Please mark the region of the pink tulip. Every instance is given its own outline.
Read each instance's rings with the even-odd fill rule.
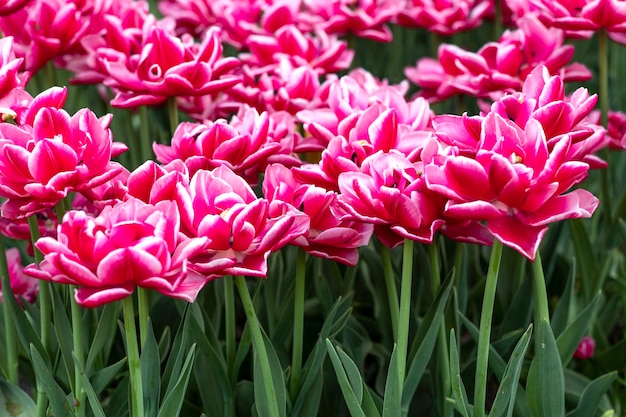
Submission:
[[[35,98],[21,120],[24,124],[18,125],[0,122],[0,195],[8,199],[2,206],[2,216],[10,218],[24,217],[53,206],[72,191],[79,191],[97,186],[116,176],[122,169],[121,165],[110,161],[114,151],[111,132],[108,126],[110,118],[106,117],[99,119],[88,109],[82,109],[72,116],[60,108],[66,97],[66,89],[52,88]]]
[[[578,38],[588,38],[600,29],[605,29],[611,38],[619,43],[626,44],[626,4],[620,0],[594,0],[590,1],[582,0],[557,0],[553,1],[541,0],[535,0],[543,19],[552,26],[565,30],[569,37]]]
[[[392,151],[387,153],[377,152],[364,160],[360,172],[347,172],[339,174],[339,204],[348,214],[346,218],[376,225],[375,233],[384,245],[391,247],[397,246],[406,238],[424,243],[431,243],[435,233],[444,223],[441,217],[446,199],[436,193],[429,191],[421,174],[422,169],[421,164],[412,162],[398,152]]]
[[[111,10],[100,10],[95,14],[88,16],[89,22],[89,31],[80,41],[80,50],[75,53],[65,55],[59,60],[62,67],[74,73],[71,82],[75,84],[100,84],[107,78],[108,72],[104,60],[122,60],[141,49],[143,30],[144,26],[151,25],[162,27],[167,27],[167,21],[156,21],[154,16],[149,15],[149,8],[147,2],[123,0],[113,3],[116,7]]]
[[[480,25],[483,19],[492,11],[493,5],[491,0],[472,0],[454,1],[446,0],[442,1],[432,0],[408,0],[405,5],[398,13],[396,19],[397,23],[403,26],[424,28],[431,32],[447,36],[463,31],[472,29]]]
[[[337,193],[297,181],[290,170],[281,164],[272,164],[266,168],[263,185],[263,194],[271,201],[270,212],[276,213],[291,212],[291,206],[300,208],[310,218],[310,228],[304,235],[294,240],[292,244],[300,246],[309,254],[353,266],[358,262],[358,247],[364,246],[368,244],[373,231],[373,225],[349,220],[341,220],[346,213],[339,205],[337,199]]]
[[[570,134],[572,142],[567,158],[571,160],[579,160],[589,163],[592,168],[606,167],[606,162],[592,154],[608,145],[610,139],[605,137],[605,130],[594,123],[590,123],[586,119],[594,107],[597,101],[597,95],[589,95],[587,89],[580,87],[569,96],[565,96],[565,87],[562,79],[557,76],[551,76],[547,68],[540,65],[525,80],[521,93],[506,95],[492,105],[491,110],[506,118],[510,118],[523,129],[530,118],[535,119],[541,123],[548,142],[548,149],[551,150],[562,134]]]
[[[227,89],[240,82],[239,78],[229,72],[240,64],[235,58],[222,58],[222,47],[218,29],[214,29],[207,32],[201,44],[195,44],[189,36],[182,39],[173,36],[161,27],[149,25],[150,21],[146,21],[140,52],[125,57],[115,51],[109,58],[106,49],[99,49],[98,53],[107,72],[107,77],[103,83],[114,89],[116,95],[111,104],[117,107],[127,108],[143,105],[156,105],[164,102],[170,97],[208,94]]]
[[[30,73],[19,71],[24,58],[17,58],[14,51],[14,39],[10,36],[0,38],[0,107],[2,107],[12,98],[4,96],[12,94],[14,90],[19,88],[23,89],[26,85],[30,77]]]
[[[317,107],[320,102],[320,94],[324,88],[320,80],[320,74],[308,64],[295,65],[287,57],[280,55],[278,63],[259,76],[259,70],[245,65],[242,68],[243,82],[227,92],[231,100],[244,103],[261,111],[285,111],[292,114],[304,109]]]
[[[356,71],[330,83],[327,92],[327,97],[322,96],[323,102],[318,108],[303,110],[297,113],[297,118],[303,122],[305,130],[309,133],[309,137],[316,139],[320,147],[319,151],[324,149],[333,136],[340,135],[348,138],[358,118],[367,118],[364,113],[369,113],[371,118],[375,113],[379,113],[386,109],[394,109],[398,122],[399,137],[411,137],[419,142],[429,138],[430,124],[433,114],[427,102],[422,97],[408,102],[403,96],[408,85],[389,85],[385,82],[378,81],[372,76],[364,71]],[[412,144],[406,143],[407,148],[416,149]],[[362,133],[358,131],[357,136]]]
[[[474,155],[467,156],[461,155],[456,148],[448,148],[438,155],[429,156],[425,161],[424,176],[430,190],[437,192],[449,199],[444,212],[447,217],[468,220],[484,221],[492,234],[504,244],[517,250],[533,261],[540,242],[550,223],[566,219],[590,217],[600,202],[590,193],[582,188],[565,193],[586,178],[590,166],[583,162],[568,160],[567,155],[572,145],[572,139],[569,134],[561,135],[550,150],[542,126],[536,119],[530,119],[523,130],[513,122],[491,112],[483,119],[480,128],[480,138]],[[464,134],[461,129],[455,132],[450,130],[448,135]]]
[[[23,69],[35,73],[49,61],[68,51],[79,42],[82,36],[87,30],[87,22],[81,18],[81,14],[74,3],[61,0],[34,0],[25,7],[6,17],[0,17],[0,30],[7,36],[13,36],[15,40],[15,51],[17,56],[24,58]]]
[[[591,73],[583,65],[576,63],[567,65],[574,55],[573,45],[564,45],[564,34],[560,29],[546,27],[533,15],[526,15],[517,22],[519,30],[505,32],[498,42],[491,42],[482,47],[477,53],[468,52],[454,45],[440,45],[438,60],[427,58],[420,59],[415,68],[409,67],[404,70],[407,78],[422,88],[419,94],[431,101],[444,100],[457,94],[464,94],[480,98],[500,99],[504,94],[521,90],[524,80],[538,66],[545,66],[552,75],[560,75],[563,81],[583,81],[591,78]]]
[[[201,252],[207,244],[207,238],[181,238],[179,233],[180,217],[175,202],[165,201],[152,205],[133,198],[113,207],[106,207],[98,217],[92,217],[81,211],[71,211],[67,213],[58,229],[58,238],[41,238],[35,246],[45,255],[39,266],[31,265],[26,268],[26,273],[40,279],[79,286],[74,295],[77,302],[84,307],[95,307],[124,298],[132,294],[136,286],[155,290],[167,296],[193,302],[206,281],[203,276],[188,269],[188,258]]]
[[[188,168],[191,176],[200,169],[212,169],[222,165],[226,165],[253,185],[258,182],[258,175],[264,171],[268,163],[275,162],[281,162],[287,165],[299,165],[300,161],[293,152],[294,143],[292,138],[290,144],[287,138],[284,148],[276,134],[277,127],[275,121],[267,112],[259,113],[254,109],[247,109],[232,119],[230,123],[222,119],[215,122],[206,122],[202,124],[184,122],[179,125],[174,134],[171,146],[155,144],[153,147],[159,163],[168,163],[176,159],[181,159]]]
[[[17,301],[21,302],[21,297],[29,303],[33,303],[35,300],[39,290],[38,281],[29,276],[24,273],[24,268],[22,264],[20,252],[17,248],[11,248],[6,251],[6,258],[9,269],[9,282],[14,295]],[[0,283],[0,301],[4,302],[1,285]]]
[[[329,33],[343,34],[352,33],[357,36],[381,42],[389,42],[392,38],[391,32],[386,25],[397,13],[400,8],[399,2],[387,0],[360,0],[356,1],[350,0],[302,0],[306,10],[301,19],[311,26]]]
[[[270,201],[257,198],[249,185],[226,166],[220,166],[212,171],[200,170],[192,177],[190,185],[191,209],[193,217],[189,222],[193,228],[193,236],[207,237],[209,241],[207,251],[191,259],[194,268],[201,272],[210,276],[214,274],[222,275],[227,274],[266,277],[267,271],[267,260],[270,254],[305,233],[309,227],[309,217],[293,208],[275,215],[270,211]]]
[[[250,54],[240,54],[239,58],[245,63],[253,67],[258,67],[260,71],[266,71],[266,67],[274,65],[281,61],[278,57],[282,56],[293,62],[293,66],[308,65],[322,73],[333,73],[347,69],[350,65],[355,52],[348,49],[346,41],[339,41],[336,36],[330,36],[323,32],[318,32],[315,37],[308,33],[303,33],[294,25],[287,25],[277,29],[275,33],[263,35],[252,35],[246,40],[246,45],[250,50]]]
[[[606,137],[607,139],[609,148],[613,150],[626,150],[626,113],[619,111],[608,111],[608,128]],[[595,110],[590,113],[588,118],[589,122],[597,125],[601,125],[601,115],[599,110]]]
[[[574,358],[583,360],[592,358],[594,356],[595,346],[595,341],[592,337],[588,336],[584,336],[577,347],[574,353]]]

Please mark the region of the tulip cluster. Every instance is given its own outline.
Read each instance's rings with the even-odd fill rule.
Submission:
[[[133,417],[163,412],[143,409],[143,395],[157,395],[141,388],[143,366],[152,360],[160,368],[157,344],[147,329],[150,297],[195,303],[204,288],[215,279],[224,287],[224,328],[213,331],[203,305],[187,309],[182,330],[202,333],[204,347],[226,381],[223,396],[235,398],[234,383],[248,346],[237,351],[233,281],[239,291],[248,321],[240,340],[253,345],[255,411],[261,417],[284,414],[284,406],[270,403],[288,394],[271,391],[279,386],[281,358],[271,349],[274,335],[263,335],[243,277],[267,278],[272,275],[271,255],[291,244],[299,254],[287,273],[294,273],[293,287],[288,288],[295,301],[290,408],[302,409],[301,387],[304,294],[309,288],[303,283],[307,267],[318,272],[325,261],[307,262],[313,257],[341,264],[341,297],[324,320],[320,350],[348,369],[350,354],[337,354],[330,341],[332,332],[351,322],[352,285],[358,273],[368,278],[372,264],[360,262],[360,255],[379,249],[392,328],[388,387],[411,379],[408,349],[414,242],[430,246],[434,314],[444,330],[443,313],[451,284],[441,284],[439,265],[434,262],[449,250],[433,244],[439,240],[493,247],[488,279],[480,282],[494,295],[503,244],[542,268],[538,255],[551,223],[592,217],[601,202],[591,191],[581,187],[592,169],[607,169],[610,159],[603,150],[626,149],[626,114],[594,111],[599,97],[585,88],[567,89],[566,82],[586,82],[593,72],[573,59],[575,46],[567,38],[586,38],[599,31],[622,43],[626,39],[626,4],[617,0],[595,0],[590,2],[541,0],[161,0],[157,2],[162,18],[151,12],[148,0],[7,0],[0,6],[0,238],[32,241],[19,247],[36,260],[24,268],[16,247],[6,251],[8,272],[1,271],[20,304],[34,303],[39,290],[41,347],[44,357],[56,342],[50,343],[45,314],[54,314],[54,324],[70,321],[56,305],[53,313],[48,304],[73,299],[57,289],[67,285],[75,303],[71,303],[73,341],[58,335],[77,412],[87,395],[95,396],[88,384],[100,377],[92,367],[98,361],[75,347],[94,335],[81,335],[85,315],[99,319],[101,309],[81,313],[80,307],[93,308],[122,301]],[[437,57],[421,57],[415,66],[403,69],[407,79],[394,83],[352,64],[361,40],[391,42],[390,23],[434,33],[433,41],[477,28],[486,19],[515,25],[474,53],[453,44],[438,44]],[[98,115],[91,108],[69,109],[72,91],[91,91],[117,110],[113,114]],[[182,355],[166,365],[171,381],[164,401],[170,409],[176,408],[169,395],[184,397]],[[470,104],[479,114],[435,114],[444,107],[432,104],[459,95],[478,99]],[[487,368],[489,330],[481,323],[476,368]],[[404,245],[401,292],[396,287],[391,250]],[[136,294],[141,328],[141,360],[136,345],[132,294]],[[444,368],[454,363],[442,330],[438,342]],[[572,355],[578,359],[591,358],[595,345],[588,339]],[[71,88],[55,86],[54,67],[67,71]],[[543,299],[536,302],[536,327],[550,317]],[[121,138],[113,124],[127,122],[127,137]],[[464,245],[459,245],[454,268],[462,268]],[[10,297],[5,312],[22,312]],[[11,321],[6,321],[6,339],[11,342]],[[267,318],[271,321],[278,312],[271,304]],[[476,388],[476,408],[485,408]],[[177,348],[188,342],[183,336],[176,338]],[[160,118],[167,112],[169,132]]]

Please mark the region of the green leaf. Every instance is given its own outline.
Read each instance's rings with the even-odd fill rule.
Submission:
[[[65,369],[71,386],[74,387],[74,370],[73,347],[72,325],[71,325],[65,309],[63,301],[61,299],[58,286],[51,286],[51,292],[53,300],[52,307],[53,305],[54,325],[55,331],[63,360]],[[68,289],[69,287],[64,286],[63,289]]]
[[[572,258],[571,272],[562,296],[557,304],[551,319],[551,326],[557,339],[566,328],[572,317],[574,309],[574,284],[576,277],[576,258]]]
[[[361,407],[363,384],[359,378],[358,386],[353,386],[351,381],[348,376],[344,367],[343,362],[340,358],[337,351],[329,339],[326,339],[327,350],[337,377],[343,395],[349,410],[352,417],[367,417]],[[356,396],[356,391],[361,392],[360,396]]]
[[[272,416],[270,413],[271,407],[266,401],[264,381],[259,361],[255,351],[254,358],[254,373],[253,375],[256,406],[259,417],[286,417],[287,394],[285,381],[282,367],[272,343],[264,332],[262,332],[271,372],[271,376],[279,412],[279,416]]]
[[[169,393],[178,379],[185,356],[186,347],[188,338],[188,327],[190,314],[187,314],[189,304],[185,303],[185,310],[184,312],[176,334],[169,358],[162,376],[162,381],[168,381],[167,387],[163,397],[164,399]]]
[[[492,345],[490,345],[489,360],[489,367],[497,378],[501,381],[504,375],[506,367],[506,363],[502,358],[498,351]],[[519,385],[517,387],[517,394],[515,398],[515,415],[521,417],[530,417],[531,413],[527,403],[525,390]],[[479,330],[469,319],[459,312],[458,315],[474,341],[477,342],[479,333]]]
[[[524,358],[531,339],[532,326],[531,324],[522,336],[513,351],[509,362],[507,365],[489,415],[489,417],[500,417],[508,407],[508,417],[512,417],[519,379]]]
[[[401,417],[401,402],[403,385],[398,372],[397,346],[394,343],[394,348],[392,354],[388,370],[383,405],[383,417]]]
[[[8,304],[11,310],[18,336],[26,352],[30,351],[32,345],[37,350],[45,363],[50,363],[50,359],[48,353],[42,344],[38,332],[33,326],[27,317],[24,308],[22,308],[14,298],[15,297],[4,297],[4,302]],[[4,288],[11,287],[7,277],[4,277],[1,273]],[[33,314],[38,313],[33,305],[28,306],[27,302],[25,307],[29,308]],[[49,285],[47,282],[43,285]]]
[[[338,297],[328,313],[323,325],[316,343],[304,366],[298,394],[295,399],[292,411],[292,415],[296,416],[303,411],[299,411],[309,402],[309,396],[314,389],[314,384],[317,383],[316,379],[322,370],[322,366],[327,352],[325,340],[330,337],[341,331],[350,318],[352,297]]]
[[[126,365],[127,358],[125,357],[115,363],[102,369],[95,373],[91,378],[91,382],[95,392],[99,395],[108,387],[115,377],[117,377],[122,370]]]
[[[106,347],[111,345],[113,338],[110,336],[115,333],[116,327],[116,321],[119,316],[119,309],[120,303],[109,303],[103,307],[93,340],[90,347],[85,366],[85,372],[89,375],[99,355],[102,355],[103,362],[106,363],[106,359],[108,358],[108,353],[104,356],[103,352],[107,351]]]
[[[0,415],[10,417],[30,417],[36,415],[36,405],[32,399],[23,391],[18,387],[0,378]]]
[[[80,373],[83,384],[83,388],[87,396],[92,411],[95,417],[106,417],[100,401],[84,369],[74,354],[74,361],[76,366]]]
[[[184,401],[191,372],[195,356],[195,349],[196,345],[194,343],[191,347],[186,357],[178,378],[172,388],[167,394],[159,411],[158,417],[178,417],[182,408],[183,401]]]
[[[592,381],[585,389],[583,392],[578,405],[572,412],[568,413],[568,417],[581,417],[594,416],[599,407],[602,398],[611,386],[617,376],[617,371],[614,371],[601,376]]]
[[[564,417],[565,411],[564,396],[565,392],[563,370],[556,342],[550,326],[546,319],[541,319],[535,337],[535,357],[531,363],[527,380],[527,398],[531,410],[535,417]]]
[[[160,388],[161,380],[160,359],[158,345],[154,333],[152,324],[150,319],[148,319],[147,328],[147,332],[145,340],[141,350],[140,361],[140,366],[143,390],[144,413],[145,417],[156,417],[158,413],[160,401]]]
[[[595,315],[596,308],[600,298],[600,294],[597,294],[591,302],[574,320],[561,334],[556,341],[560,357],[561,363],[565,366],[571,360],[576,349],[580,341],[587,332],[591,322]]]
[[[454,329],[452,329],[450,335],[450,363],[451,385],[455,408],[461,413],[463,417],[470,417],[470,408],[471,408],[462,379],[460,374],[459,357],[457,349],[456,340]]]
[[[595,286],[595,281],[599,281],[598,273],[599,269],[590,240],[589,235],[581,219],[573,219],[567,222],[571,229],[572,235],[571,243],[573,243],[577,261],[580,267],[580,272],[583,291],[585,295],[585,299],[589,300],[593,295],[592,291]]]
[[[363,399],[361,405],[362,409],[366,416],[371,417],[380,417],[381,413],[381,410],[383,406],[382,401],[364,382],[363,385]]]
[[[302,398],[302,400],[295,403],[291,413],[291,417],[317,417],[322,393],[324,385],[323,372],[320,368],[317,373],[309,375],[309,379],[311,380],[310,386],[305,396],[298,395],[298,398]]]
[[[414,340],[409,357],[408,368],[404,384],[402,400],[402,406],[404,411],[408,411],[409,406],[425,370],[428,365],[437,339],[440,326],[444,316],[443,312],[448,301],[453,282],[453,274],[450,274],[447,279],[443,282],[435,299],[426,314],[420,325]]]
[[[50,368],[45,362],[38,350],[32,345],[30,349],[33,367],[41,388],[46,394],[55,417],[71,417],[73,413],[71,412],[72,408],[68,402],[66,395],[58,384],[54,379],[53,374]]]

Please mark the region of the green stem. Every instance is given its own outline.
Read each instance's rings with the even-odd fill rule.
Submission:
[[[305,291],[306,252],[302,248],[298,248],[295,279],[294,309],[293,338],[292,363],[292,368],[290,384],[290,395],[293,402],[298,392],[302,365],[303,340],[304,330],[304,313]]]
[[[233,371],[234,362],[236,354],[236,339],[235,335],[236,329],[234,291],[233,277],[229,275],[223,278],[224,292],[225,325],[226,341],[226,349],[227,367],[229,374]],[[231,374],[231,378],[234,382],[235,377]]]
[[[82,310],[81,308],[72,296],[70,301],[71,309],[72,325],[74,354],[78,364],[75,364],[75,388],[74,393],[77,415],[78,416],[85,416],[85,393],[82,386],[82,377],[79,369],[84,366],[84,359],[85,357],[82,334]],[[70,287],[70,295],[74,295],[75,286],[71,285]]]
[[[43,348],[49,351],[50,343],[49,321],[52,316],[51,299],[51,292],[50,283],[46,281],[40,281],[38,298],[40,306],[40,336]],[[36,248],[35,243],[40,238],[39,228],[36,216],[29,216],[27,219],[29,226],[35,261],[38,266],[43,259],[42,253]],[[46,414],[48,401],[44,390],[38,387],[36,403],[37,412],[37,417],[44,417]]]
[[[150,303],[149,300],[149,293],[147,289],[139,287],[137,287],[138,305],[139,324],[140,344],[141,348],[145,342],[148,332],[148,324]]]
[[[149,128],[148,111],[147,106],[139,106],[140,127],[140,148],[141,160],[139,165],[148,160],[152,159],[152,153],[150,135]]]
[[[413,254],[414,242],[409,239],[404,239],[402,275],[398,326],[397,351],[399,380],[404,384],[407,355],[410,317],[411,293],[413,265]]]
[[[143,396],[143,391],[140,364],[139,350],[138,345],[133,302],[133,297],[129,296],[122,300],[123,314],[126,339],[127,356],[130,374],[131,410],[131,417],[144,417]]]
[[[449,397],[451,384],[450,378],[448,345],[445,318],[444,316],[439,329],[438,340],[439,356],[438,363],[440,367],[440,375],[443,394],[443,398]],[[438,248],[436,243],[432,243],[429,247],[429,253],[431,269],[432,296],[434,301],[436,297],[440,286],[441,276],[438,252]],[[447,401],[443,404],[445,416],[451,415],[452,409]]]
[[[243,276],[236,276],[235,280],[247,319],[253,346],[257,356],[261,370],[265,395],[267,404],[270,409],[269,415],[276,416],[280,415],[278,406],[276,393],[274,387],[269,360],[261,327],[257,317],[247,285]]]
[[[478,346],[475,381],[474,412],[474,417],[485,417],[486,392],[490,336],[498,277],[503,246],[500,241],[494,239],[485,287],[481,315]]]
[[[6,355],[6,365],[8,381],[15,385],[19,384],[18,362],[17,343],[17,334],[15,324],[9,303],[5,301],[3,306],[4,310],[5,339]],[[0,273],[2,277],[2,282],[3,296],[5,300],[9,297],[15,297],[11,287],[7,260],[6,255],[6,250],[4,242],[4,238],[0,234]]]
[[[174,96],[169,98],[167,104],[168,110],[168,114],[170,126],[170,132],[173,137],[175,131],[179,124],[179,116],[178,111],[177,98]]]
[[[534,314],[535,328],[538,328],[542,319],[549,321],[550,318],[549,313],[548,300],[544,275],[541,259],[538,252],[533,263],[533,284],[534,306]]]
[[[381,244],[380,248],[380,252],[384,274],[390,311],[390,315],[394,340],[398,340],[398,319],[400,307],[397,294],[398,294],[389,250],[386,246]]]

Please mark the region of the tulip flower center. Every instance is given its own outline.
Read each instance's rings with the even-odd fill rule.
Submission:
[[[154,64],[150,66],[149,70],[149,74],[151,78],[151,79],[156,80],[160,79],[162,76],[162,72],[161,68],[158,64]]]

